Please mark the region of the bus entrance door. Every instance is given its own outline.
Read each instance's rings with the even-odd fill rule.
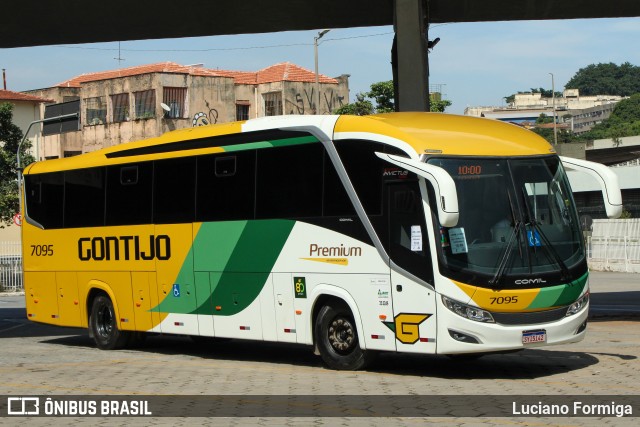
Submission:
[[[391,273],[393,309],[394,316],[392,329],[395,333],[397,350],[405,352],[435,353],[436,321],[436,293],[427,284],[433,284],[433,272],[423,204],[418,180],[408,180],[385,184],[389,231],[388,249],[391,260]]]

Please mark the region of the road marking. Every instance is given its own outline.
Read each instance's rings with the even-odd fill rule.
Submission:
[[[4,332],[18,328],[26,325],[26,323],[22,323],[22,324],[15,325],[11,327],[4,329],[0,330],[0,333],[4,333]]]

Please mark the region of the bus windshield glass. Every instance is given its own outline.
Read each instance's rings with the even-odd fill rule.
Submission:
[[[428,163],[444,168],[454,179],[459,200],[460,216],[458,224],[451,228],[440,227],[439,262],[444,274],[454,279],[478,286],[496,288],[514,288],[551,286],[577,279],[586,272],[584,248],[574,203],[566,174],[558,157],[535,158],[499,158],[494,159],[464,158],[431,158]]]

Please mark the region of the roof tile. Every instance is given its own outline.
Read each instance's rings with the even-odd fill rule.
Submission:
[[[52,100],[39,97],[31,95],[18,92],[15,92],[7,90],[0,90],[0,101],[21,101],[44,102],[55,102]]]
[[[136,66],[114,70],[83,74],[55,85],[55,87],[79,87],[83,83],[153,73],[173,73],[194,75],[198,76],[227,77],[233,78],[236,84],[257,84],[281,81],[304,82],[315,82],[315,73],[297,65],[287,62],[276,64],[255,72],[237,71],[210,69],[192,66],[185,66],[172,62],[159,63]],[[319,83],[337,84],[338,80],[319,74]]]

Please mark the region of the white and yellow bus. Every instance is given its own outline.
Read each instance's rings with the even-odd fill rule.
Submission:
[[[170,132],[157,138],[121,145],[75,157],[30,164],[24,171],[23,253],[27,312],[29,320],[63,326],[86,327],[100,349],[117,349],[133,343],[147,332],[297,343],[312,346],[333,369],[360,369],[379,351],[451,354],[475,354],[581,341],[585,334],[589,297],[588,272],[583,239],[565,168],[582,169],[600,179],[607,211],[612,218],[621,213],[621,198],[615,175],[602,165],[559,157],[545,140],[517,126],[490,120],[428,113],[394,113],[374,116],[281,116]]]

